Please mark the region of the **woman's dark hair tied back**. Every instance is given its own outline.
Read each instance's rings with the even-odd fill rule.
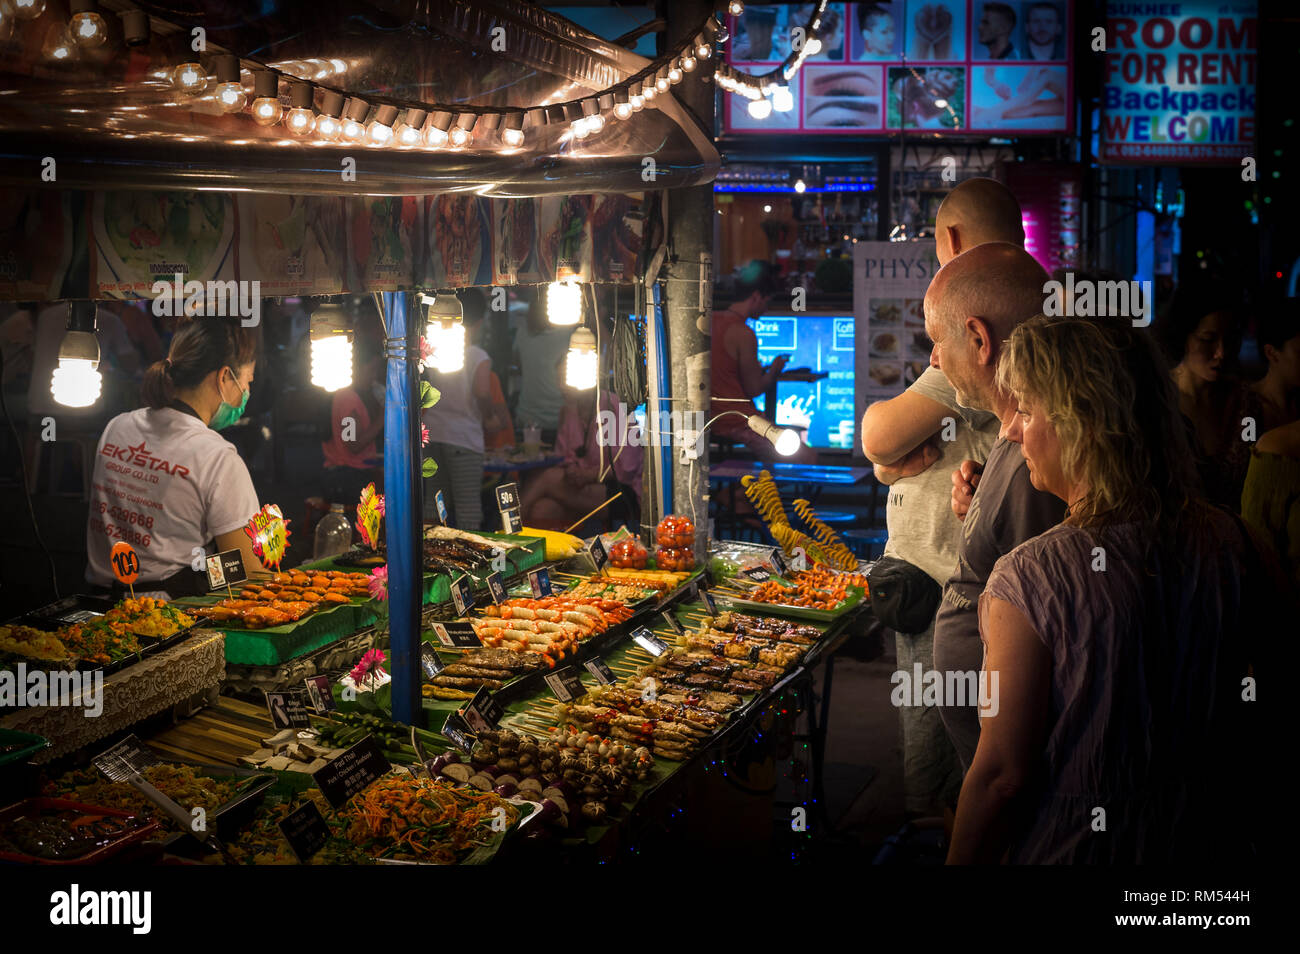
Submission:
[[[243,326],[239,319],[200,317],[185,321],[175,333],[167,357],[155,363],[146,371],[141,389],[142,399],[151,408],[167,407],[174,401],[178,392],[194,388],[211,373],[225,367],[240,368],[254,360],[256,355],[257,339],[255,330]]]

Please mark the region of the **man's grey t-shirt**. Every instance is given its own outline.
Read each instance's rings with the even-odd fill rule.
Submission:
[[[1065,514],[1065,504],[1058,497],[1034,489],[1020,446],[1000,436],[990,452],[963,525],[956,568],[945,586],[936,621],[936,658],[940,656],[938,644],[966,638],[979,647],[978,601],[997,560],[1021,544],[1060,523]]]
[[[966,458],[984,463],[993,445],[999,428],[997,417],[989,412],[975,410],[958,405],[954,388],[940,370],[930,367],[907,389],[946,407],[953,412],[952,431],[949,439],[938,442],[941,458],[920,474],[898,480],[890,486],[886,511],[888,536],[883,555],[902,559],[925,571],[942,587],[949,578],[956,564],[962,524],[951,510],[951,474]]]

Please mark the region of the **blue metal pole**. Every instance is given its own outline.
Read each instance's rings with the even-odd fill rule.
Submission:
[[[660,406],[647,413],[657,414],[661,409],[671,411],[671,366],[667,349],[661,291],[661,287],[658,282],[652,282],[651,332],[655,336],[658,358],[657,367],[651,370],[657,375]],[[662,519],[665,515],[673,512],[673,449],[669,443],[660,442],[659,452],[660,456],[659,474],[662,488],[663,512],[655,515],[656,520]]]
[[[419,668],[422,574],[422,511],[419,446],[419,330],[413,321],[408,329],[408,294],[397,292],[382,295],[387,323],[389,354],[387,365],[385,417],[384,479],[392,688],[391,696],[393,720],[410,725],[423,725]]]

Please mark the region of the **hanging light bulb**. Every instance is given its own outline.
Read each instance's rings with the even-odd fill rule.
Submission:
[[[744,5],[743,0],[730,0],[728,7],[728,12],[734,16],[739,16],[743,14],[744,10]]]
[[[547,298],[547,313],[549,322],[554,325],[566,326],[578,324],[582,315],[581,285],[575,281],[563,280],[551,283],[548,287]]]
[[[700,60],[710,59],[712,52],[712,44],[702,41],[697,44],[695,49],[696,55]]]
[[[655,84],[655,88],[661,93],[666,92],[669,86],[668,71],[662,68],[656,77]]]
[[[44,11],[46,7],[46,0],[13,0],[12,4],[14,13],[19,20],[32,20],[38,18]]]
[[[654,77],[648,77],[644,83],[642,90],[642,94],[644,102],[648,103],[654,100],[658,92],[657,82]]]
[[[675,61],[670,67],[667,75],[669,83],[674,85],[680,83],[683,77],[683,73],[681,68],[679,62]]]
[[[70,7],[71,17],[68,27],[69,35],[76,44],[83,48],[93,48],[104,44],[107,39],[107,26],[102,16],[98,11],[95,0],[71,0]]]
[[[596,340],[594,334],[585,327],[578,327],[571,335],[566,361],[566,385],[577,390],[589,390],[597,386],[599,366],[599,356],[596,350]]]
[[[353,350],[352,335],[344,308],[336,304],[325,304],[318,307],[310,316],[311,362],[311,383],[329,393],[351,385],[353,376]]]
[[[448,131],[454,118],[451,113],[443,111],[432,111],[429,116],[424,127],[425,143],[433,147],[441,147],[447,145],[449,141]]]
[[[788,86],[778,86],[772,94],[772,107],[775,111],[782,112],[787,112],[792,110],[794,105],[792,92]]]
[[[375,115],[367,126],[366,137],[368,145],[378,147],[387,146],[393,142],[394,134],[393,125],[398,113],[398,108],[390,105],[383,105],[376,108]]]
[[[639,92],[636,92],[629,94],[629,103],[633,112],[640,111],[644,106],[644,96]]]
[[[509,148],[517,148],[523,145],[524,139],[523,124],[524,126],[524,112],[513,112],[506,115],[501,127],[500,138],[503,145]]]
[[[803,179],[799,177],[795,182],[793,187],[796,193],[803,194],[806,189],[806,185]]]
[[[171,73],[172,86],[175,90],[183,94],[193,95],[203,92],[209,79],[198,60],[190,60],[177,65]]]
[[[289,85],[291,107],[285,117],[285,125],[291,134],[297,136],[306,136],[315,130],[317,121],[313,106],[313,90],[311,84],[301,81],[292,81]]]
[[[750,415],[747,420],[749,428],[772,443],[778,455],[788,457],[797,453],[801,445],[801,441],[797,432],[787,428],[782,428],[768,420],[758,415]]]
[[[48,30],[42,48],[43,56],[56,63],[69,63],[77,59],[78,48],[69,38],[67,29],[65,24],[52,25]]]
[[[403,115],[402,121],[394,128],[394,140],[399,147],[408,148],[420,145],[424,142],[423,126],[427,116],[427,111],[419,109],[408,108]]]
[[[320,114],[316,122],[316,133],[319,138],[328,141],[337,141],[342,133],[342,122],[340,118],[344,101],[342,94],[332,90],[323,90]]]
[[[751,117],[758,120],[762,120],[768,118],[772,111],[773,106],[772,101],[766,98],[759,98],[751,101],[748,106],[748,112]]]
[[[283,108],[278,96],[278,76],[269,70],[254,70],[253,74],[254,84],[254,98],[251,111],[255,122],[263,126],[270,126],[278,123],[283,114]]]
[[[613,98],[614,102],[613,113],[615,117],[621,120],[626,120],[632,115],[633,109],[631,104],[629,95],[626,89],[620,88],[614,91]]]
[[[217,81],[216,98],[219,106],[223,112],[230,113],[240,112],[248,100],[241,80],[239,58],[232,54],[222,54],[217,57],[216,62]]]
[[[449,143],[456,148],[462,148],[470,145],[473,139],[473,131],[478,120],[477,113],[461,113],[456,118],[455,125],[451,127],[449,134]]]
[[[90,301],[71,301],[67,330],[59,348],[58,363],[51,376],[51,393],[58,404],[70,407],[88,407],[97,401],[101,393],[102,379],[97,369],[100,357],[99,347],[95,333],[96,305]]]
[[[571,102],[563,105],[564,121],[569,123],[571,136],[575,139],[584,139],[590,132],[587,121],[587,115],[582,105],[578,103]]]
[[[594,134],[604,130],[605,120],[596,99],[582,100],[581,106],[588,134]]]
[[[425,339],[431,350],[431,364],[439,373],[448,374],[460,371],[464,368],[466,348],[466,335],[461,302],[454,292],[438,292],[435,296],[421,295],[422,300],[427,306],[427,320],[425,332]]]
[[[696,58],[690,52],[681,58],[681,70],[684,72],[690,72],[694,70],[697,64]]]
[[[369,106],[365,101],[355,97],[350,97],[347,102],[343,112],[341,137],[344,141],[355,143],[360,143],[366,135],[366,118],[369,112]]]

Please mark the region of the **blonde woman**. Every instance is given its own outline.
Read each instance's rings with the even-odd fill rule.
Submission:
[[[998,385],[1015,395],[1018,407],[1008,437],[1021,445],[1033,485],[1066,501],[1069,513],[1062,523],[999,559],[979,603],[985,677],[993,695],[983,714],[978,746],[960,795],[949,863],[1141,863],[1248,859],[1254,850],[1241,800],[1253,783],[1248,720],[1254,704],[1242,701],[1242,680],[1253,657],[1249,641],[1272,611],[1269,592],[1251,590],[1263,578],[1253,544],[1236,518],[1199,498],[1186,435],[1166,368],[1142,332],[1127,326],[1037,316],[1013,331],[998,371]]]

